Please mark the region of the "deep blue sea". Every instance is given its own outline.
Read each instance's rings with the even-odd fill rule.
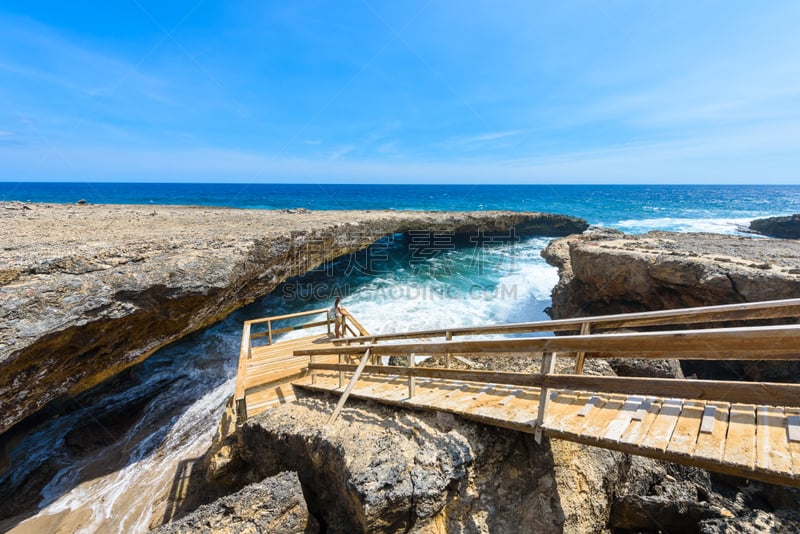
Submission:
[[[553,212],[583,217],[594,225],[614,227],[636,233],[652,229],[733,232],[735,226],[759,217],[800,212],[800,186],[724,185],[382,185],[332,184],[171,184],[149,183],[48,183],[0,182],[0,200],[70,203],[83,199],[90,203],[151,204],[190,204],[264,209],[305,208],[314,210],[368,209],[467,210],[504,210]]]
[[[48,462],[57,472],[41,492],[40,511],[30,521],[48,521],[56,514],[85,514],[85,531],[145,532],[153,519],[153,503],[162,502],[181,464],[204,453],[213,435],[225,401],[233,392],[242,320],[330,306],[333,294],[342,294],[344,304],[371,333],[548,319],[543,310],[550,305],[550,293],[559,276],[539,255],[549,238],[501,241],[484,246],[452,246],[448,243],[421,259],[414,254],[413,240],[391,235],[360,255],[341,258],[288,282],[217,324],[163,348],[133,370],[130,385],[104,395],[100,404],[77,400],[80,409],[51,420],[20,441],[8,453],[13,467],[0,475],[0,484],[19,484],[32,470]],[[312,210],[343,209],[509,210],[553,212],[583,217],[591,224],[636,233],[652,230],[701,231],[735,234],[753,218],[800,212],[800,186],[578,186],[542,185],[521,186],[461,185],[313,185],[0,183],[0,200],[70,203],[83,199],[90,203],[185,204],[274,209],[305,207]],[[108,407],[123,405],[152,397],[140,422],[96,455],[74,459],[63,453],[64,438],[77,422],[101,416]],[[93,465],[102,454],[125,455],[124,467],[98,477]],[[285,337],[306,334],[296,330]]]

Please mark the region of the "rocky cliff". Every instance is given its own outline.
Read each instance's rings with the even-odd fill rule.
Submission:
[[[710,234],[690,234],[655,232],[636,236],[610,230],[601,230],[555,240],[542,252],[546,260],[559,268],[560,279],[552,294],[552,317],[557,318],[653,310],[800,297],[800,242],[788,240],[772,240]]]
[[[327,261],[358,250],[387,235],[414,230],[448,232],[457,235],[498,232],[526,235],[565,235],[585,229],[585,221],[563,216],[533,213],[487,212],[467,213],[370,211],[321,213],[157,206],[107,206],[0,203],[0,434],[49,403],[84,391],[143,359],[162,346],[222,319],[234,310],[266,294],[288,278],[310,270]]]

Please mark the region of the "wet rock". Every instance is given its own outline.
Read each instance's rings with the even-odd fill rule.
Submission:
[[[158,534],[184,534],[205,533],[212,534],[256,532],[303,533],[309,534],[320,532],[319,524],[308,512],[302,493],[302,489],[296,474],[285,472],[247,486],[234,494],[219,499],[213,503],[202,506],[187,516],[154,530]]]
[[[757,219],[750,222],[749,229],[763,235],[777,238],[790,239],[800,239],[800,214],[793,214],[795,215]]]

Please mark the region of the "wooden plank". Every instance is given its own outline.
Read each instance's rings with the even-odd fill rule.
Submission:
[[[434,379],[421,379],[417,385],[417,390],[414,398],[416,403],[434,405],[438,400],[443,398],[452,391],[450,384],[446,381]]]
[[[768,406],[757,406],[757,428],[756,433],[757,443],[756,466],[761,469],[775,471],[782,473],[792,473],[792,461],[788,443],[788,438],[785,425],[783,408]]]
[[[800,415],[792,414],[794,415],[787,415],[787,429],[790,442],[800,442]]]
[[[587,434],[585,429],[592,426],[592,422],[608,401],[607,397],[600,395],[594,395],[588,399],[582,396],[580,397],[586,400],[582,411],[588,403],[591,406],[590,415],[582,417],[577,415],[570,417],[566,417],[560,426],[560,432],[572,437],[583,436],[586,443],[596,443],[598,437],[593,434]],[[595,400],[591,400],[593,396]]]
[[[648,412],[653,403],[654,399],[649,397],[645,397],[631,418],[632,421],[642,421],[644,417]]]
[[[800,478],[800,438],[800,424],[800,410],[789,408],[785,409],[787,432],[787,436],[789,440],[788,445],[792,460],[792,467],[793,477],[796,479]]]
[[[589,398],[584,406],[576,415],[580,417],[584,417],[588,415],[601,401],[600,396],[594,395]]]
[[[644,398],[639,396],[629,396],[614,418],[609,424],[603,437],[613,441],[618,441],[630,423],[637,411],[644,401]]]
[[[713,431],[714,424],[716,417],[716,412],[717,408],[714,404],[709,404],[704,407],[700,429],[700,433],[708,434]]]
[[[702,420],[705,404],[701,402],[693,401],[686,401],[684,403],[666,450],[673,454],[685,456],[691,456],[695,448]]]
[[[714,460],[719,462],[723,461],[726,442],[726,436],[728,428],[729,406],[727,403],[715,403],[712,405],[706,405],[701,426],[701,431],[698,436],[693,453],[694,457],[700,457]],[[710,426],[710,430],[703,431],[702,426]],[[706,416],[713,411],[713,416]],[[714,410],[708,410],[709,407]]]
[[[288,377],[299,377],[307,375],[307,370],[305,366],[292,366],[271,372],[267,374],[254,377],[246,376],[246,388],[247,390],[277,381],[284,380]]]
[[[518,389],[516,390],[505,397],[498,402],[499,405],[504,406],[511,402],[516,396],[522,394],[522,389]]]
[[[619,357],[632,353],[638,358],[655,358],[667,355],[684,359],[733,359],[750,358],[757,353],[759,359],[800,360],[796,347],[800,344],[800,325],[770,326],[721,328],[656,332],[579,335],[464,341],[424,342],[374,345],[369,345],[377,354],[384,355],[467,353],[546,352],[580,352],[613,353]],[[296,355],[318,355],[341,351],[345,353],[355,353],[364,348],[356,346],[342,346],[332,349],[307,349],[295,351]]]
[[[599,404],[591,411],[589,416],[585,417],[585,421],[582,433],[588,438],[593,438],[597,440],[602,440],[609,430],[609,426],[617,417],[625,404],[625,396],[614,395],[605,400],[606,402]]]
[[[243,422],[247,417],[247,411],[245,394],[246,386],[246,371],[247,361],[250,355],[250,325],[246,322],[243,328],[237,373],[237,377],[234,394],[234,407],[238,421]]]
[[[558,392],[550,400],[548,409],[545,415],[545,422],[544,426],[545,430],[550,429],[557,431],[561,431],[568,423],[573,418],[577,417],[577,412],[584,406],[590,395],[584,392],[576,392],[567,390]]]
[[[749,470],[753,469],[756,456],[756,431],[755,406],[744,404],[733,404],[730,408],[729,422],[725,450],[723,460],[726,464],[742,466]]]
[[[353,388],[361,375],[361,374],[369,359],[370,353],[370,349],[367,349],[362,357],[360,364],[351,378],[351,379],[340,398],[338,403],[327,422],[327,425],[331,425],[335,421],[343,407]]]
[[[322,308],[313,310],[282,315],[274,316],[246,321],[245,323],[250,325],[259,324],[281,320],[300,317],[314,315],[328,312],[328,308]]]
[[[638,447],[648,448],[663,452],[668,446],[679,417],[683,403],[681,399],[670,398],[663,401],[659,412],[655,419],[652,423],[646,435],[638,443]]]

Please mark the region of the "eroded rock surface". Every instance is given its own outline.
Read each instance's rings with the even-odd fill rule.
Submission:
[[[234,494],[219,499],[213,503],[201,506],[189,515],[154,530],[158,534],[236,534],[248,532],[272,532],[286,534],[314,534],[320,531],[318,523],[308,512],[297,475],[294,473],[284,472],[247,486]]]
[[[655,232],[634,236],[612,231],[590,232],[553,241],[542,253],[548,262],[560,268],[560,279],[553,291],[552,309],[554,318],[594,315],[789,298],[800,296],[800,242],[788,240],[771,240],[711,234],[690,234]]]
[[[531,435],[469,422],[447,414],[405,411],[352,400],[332,427],[324,424],[334,404],[324,398],[309,396],[265,412],[247,422],[238,432],[236,472],[247,482],[287,469],[297,471],[310,511],[329,532],[602,532],[609,518],[612,494],[626,465],[621,454],[557,440],[537,445]],[[230,478],[231,472],[215,475]]]
[[[449,213],[445,212],[284,212],[197,207],[60,205],[0,203],[0,433],[55,400],[84,391],[143,359],[162,346],[224,318],[234,310],[266,294],[288,278],[306,272],[327,261],[361,249],[383,237],[412,230],[451,232],[455,235],[514,231],[519,235],[565,235],[586,228],[583,220],[555,215],[502,212]]]

